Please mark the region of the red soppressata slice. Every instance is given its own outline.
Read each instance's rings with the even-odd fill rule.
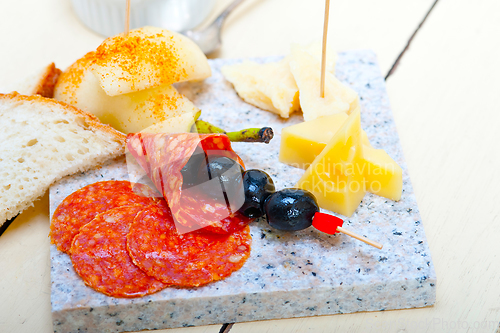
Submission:
[[[234,271],[240,269],[250,254],[251,237],[248,226],[227,235],[207,233],[201,230],[183,234],[178,233],[174,224],[172,215],[167,205],[161,204],[151,206],[140,212],[136,217],[127,236],[127,247],[133,262],[149,275],[165,283],[175,285],[179,287],[196,287],[227,277]]]
[[[109,296],[130,298],[142,296],[156,292],[169,286],[146,274],[133,263],[127,251],[126,240],[130,224],[138,213],[145,208],[141,204],[132,206],[125,206],[112,209],[98,215],[90,222],[81,228],[79,233],[74,238],[71,249],[71,258],[74,268],[88,286]]]
[[[51,242],[56,245],[59,250],[66,253],[70,250],[72,241],[74,237],[78,232],[80,228],[92,220],[98,214],[113,208],[127,205],[140,204],[146,206],[158,201],[154,196],[153,190],[146,186],[141,184],[133,184],[128,181],[102,181],[81,188],[64,199],[55,211],[51,221],[50,232]]]

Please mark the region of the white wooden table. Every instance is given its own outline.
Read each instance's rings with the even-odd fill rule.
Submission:
[[[500,129],[500,2],[496,0],[438,0],[386,81],[397,125],[438,277],[436,305],[428,308],[279,320],[165,330],[161,331],[179,333],[228,331],[232,333],[267,332],[499,332],[500,312]],[[96,48],[104,40],[81,25],[73,13],[69,0],[17,0],[0,2],[0,92],[9,92],[24,78],[53,61],[60,68],[65,68],[88,51]],[[48,198],[47,193],[34,207],[19,215],[0,237],[0,332],[51,332]],[[433,5],[433,0],[332,0],[328,43],[337,50],[372,49],[378,54],[382,73],[388,73]],[[291,42],[306,43],[321,39],[324,0],[248,0],[228,19],[223,35],[224,45],[218,57],[236,58],[287,54]],[[214,15],[230,1],[219,0]]]

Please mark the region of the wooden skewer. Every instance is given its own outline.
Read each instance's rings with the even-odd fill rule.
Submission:
[[[382,249],[383,245],[379,243],[368,239],[362,236],[350,231],[345,229],[341,227],[337,227],[337,231],[345,234],[352,237],[357,239],[367,244],[377,248],[380,249]]]
[[[325,82],[326,60],[326,52],[327,36],[329,13],[330,0],[326,0],[325,5],[325,9],[324,26],[323,33],[322,54],[321,72],[320,91],[320,97],[324,99]]]
[[[124,34],[125,36],[128,35],[129,31],[130,19],[130,1],[132,0],[127,0],[126,2],[126,6],[125,23],[125,27]]]

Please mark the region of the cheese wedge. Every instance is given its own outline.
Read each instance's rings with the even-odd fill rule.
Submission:
[[[164,29],[152,27],[145,27],[132,30],[125,36],[121,34],[106,39],[97,49],[92,64],[92,70],[106,94],[113,96],[139,91],[163,85],[192,80],[201,80],[211,76],[211,70],[206,57],[199,47],[194,42],[184,35]]]
[[[279,157],[280,162],[300,168],[307,169],[314,160],[322,151],[334,135],[340,128],[349,116],[344,112],[328,116],[321,117],[314,120],[304,122],[284,128],[281,133],[281,143]]]
[[[263,64],[259,64],[248,60],[238,64],[224,66],[221,70],[226,79],[233,84],[239,96],[246,102],[260,108],[277,114],[284,118],[288,118],[291,113],[300,110],[299,95],[299,89],[290,70],[290,55],[280,61]],[[313,43],[306,46],[296,46],[318,61],[322,58],[322,47],[321,43]],[[327,53],[326,67],[326,71],[334,74],[337,55],[330,49]]]
[[[311,191],[316,197],[321,207],[346,216],[351,216],[359,205],[366,191],[394,200],[400,200],[402,189],[402,169],[381,149],[374,149],[369,143],[367,135],[361,128],[359,110],[347,117],[340,115],[319,118],[313,121],[292,126],[283,134],[280,161],[284,155],[289,163],[292,156],[289,152],[291,148],[290,143],[297,146],[309,144],[312,148],[306,153],[300,154],[297,164],[310,165],[297,184],[299,188]],[[333,129],[334,133],[325,145],[329,135],[327,131],[320,133],[320,126]],[[324,147],[320,154],[311,162],[312,151],[317,151]]]
[[[300,92],[299,99],[304,118],[307,121],[315,119],[319,117],[344,112],[349,114],[359,109],[359,99],[356,92],[342,83],[330,72],[325,72],[325,96],[320,98],[320,89],[321,61],[297,45],[292,45],[290,65],[290,69]]]
[[[172,85],[168,84],[149,89],[117,96],[108,96],[102,88],[98,80],[90,69],[90,65],[95,57],[95,52],[90,52],[70,66],[60,77],[55,87],[54,98],[67,103],[96,116],[103,122],[124,133],[133,133],[138,132],[150,126],[185,113],[194,114],[199,111],[189,99],[179,93]]]
[[[291,113],[300,110],[298,89],[289,69],[289,56],[280,61],[264,64],[260,64],[249,61],[245,61],[239,64],[225,66],[221,68],[222,73],[227,80],[233,84],[239,96],[246,102],[260,108],[277,114],[284,118],[288,118]]]

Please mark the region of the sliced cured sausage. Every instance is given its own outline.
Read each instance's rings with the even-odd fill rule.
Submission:
[[[251,238],[248,226],[230,234],[225,235],[209,233],[198,231],[182,234],[178,232],[173,221],[172,214],[166,204],[150,206],[139,213],[136,217],[127,236],[127,247],[133,262],[149,275],[165,283],[175,285],[179,287],[196,287],[227,277],[234,271],[239,270],[250,255]]]
[[[145,206],[139,205],[125,206],[112,209],[98,215],[90,222],[81,228],[79,233],[74,238],[71,249],[71,258],[74,268],[88,286],[109,296],[130,298],[142,296],[156,292],[168,286],[167,285],[147,275],[133,263],[127,251],[126,242],[126,236],[129,231],[129,225],[133,222],[134,218]]]
[[[80,227],[88,223],[98,214],[113,208],[128,205],[139,204],[147,206],[159,200],[154,198],[155,194],[153,190],[142,184],[133,184],[127,181],[102,181],[83,187],[70,195],[63,200],[54,213],[51,221],[50,232],[51,242],[56,245],[59,250],[66,253],[70,250],[72,241],[74,237],[79,231]]]

